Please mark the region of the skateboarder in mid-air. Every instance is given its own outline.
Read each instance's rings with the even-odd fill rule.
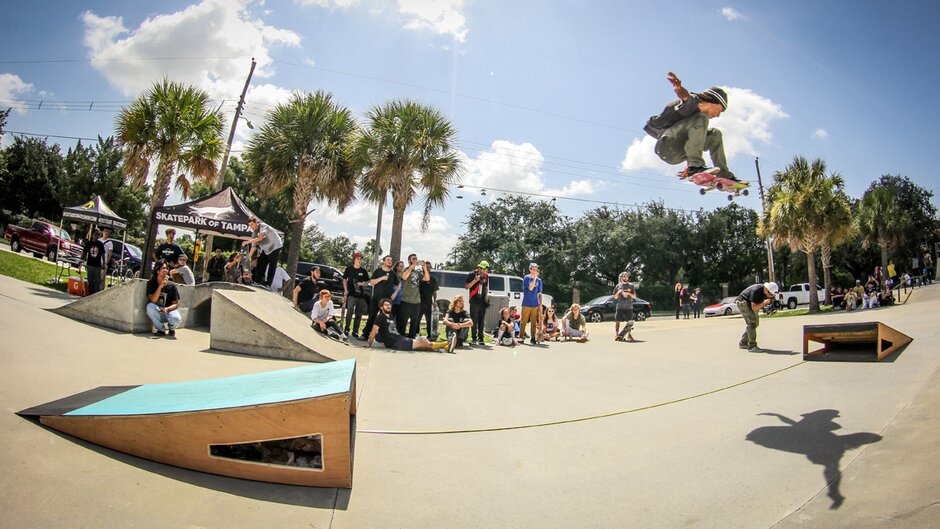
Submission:
[[[671,101],[660,114],[650,118],[643,129],[657,140],[655,152],[665,162],[672,165],[686,162],[686,167],[678,174],[683,179],[698,173],[718,173],[720,177],[735,181],[739,181],[728,167],[723,146],[721,130],[708,128],[709,119],[716,118],[727,108],[728,100],[727,93],[722,88],[713,87],[700,93],[692,93],[683,87],[681,82],[674,73],[669,72],[666,77],[672,85],[679,99]],[[703,155],[704,150],[708,151],[715,168],[706,167]]]

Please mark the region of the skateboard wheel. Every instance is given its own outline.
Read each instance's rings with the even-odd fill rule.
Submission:
[[[732,201],[733,199],[733,195],[730,195],[730,193],[727,197],[728,201]]]
[[[749,192],[747,189],[744,189],[742,192],[742,193],[744,196],[748,196]]]
[[[699,191],[701,195],[705,195],[706,194],[706,190],[703,188],[699,188],[701,189]]]

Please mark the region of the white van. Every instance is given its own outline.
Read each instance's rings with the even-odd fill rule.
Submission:
[[[445,300],[449,302],[455,295],[463,295],[466,300],[468,293],[465,283],[470,271],[431,270],[431,275],[437,279],[439,288],[437,295],[438,302]],[[521,307],[523,295],[523,281],[522,277],[497,274],[489,274],[489,294],[495,296],[506,296],[509,300],[509,304]],[[543,292],[542,297],[543,306],[550,307],[553,302],[553,297]]]

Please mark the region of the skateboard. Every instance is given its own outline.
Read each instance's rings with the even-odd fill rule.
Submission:
[[[691,175],[688,179],[700,187],[699,194],[704,195],[708,192],[714,190],[722,191],[728,193],[728,200],[731,201],[736,196],[747,196],[749,193],[748,189],[750,185],[748,181],[736,181],[718,176],[716,167],[712,172],[704,172]]]

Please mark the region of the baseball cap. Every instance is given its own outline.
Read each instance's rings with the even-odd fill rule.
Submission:
[[[479,268],[489,269],[489,265],[488,261],[484,260],[483,260],[476,266]]]
[[[772,295],[778,294],[777,293],[779,289],[777,284],[772,282],[768,282],[763,285]]]
[[[363,257],[363,254],[360,252],[355,252],[354,254],[353,252],[352,258]]]

